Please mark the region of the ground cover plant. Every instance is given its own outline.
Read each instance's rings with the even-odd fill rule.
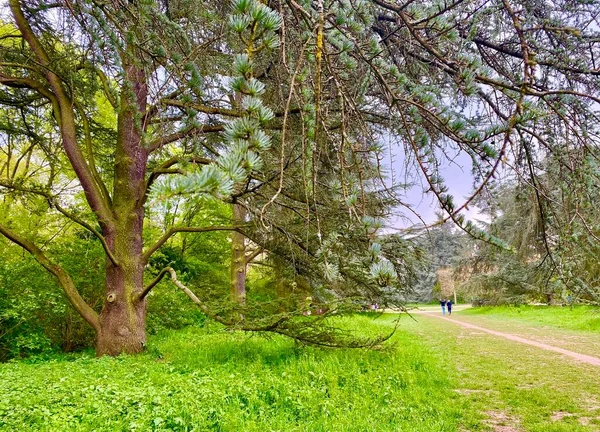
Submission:
[[[221,327],[210,326],[167,332],[150,339],[150,351],[140,356],[96,359],[90,354],[60,356],[44,362],[12,362],[0,365],[0,430],[80,431],[85,430],[108,431],[130,430],[147,431],[350,431],[456,431],[465,414],[464,409],[453,401],[458,397],[449,387],[444,365],[438,355],[409,333],[401,332],[395,336],[393,345],[382,351],[364,350],[326,350],[296,346],[293,341],[278,336],[267,339],[237,332],[226,332]],[[348,329],[359,329],[364,333],[377,332],[392,325],[390,318],[375,322],[363,317],[354,317],[341,323]]]

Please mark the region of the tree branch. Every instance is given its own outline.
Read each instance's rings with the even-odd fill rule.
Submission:
[[[151,281],[149,285],[148,285],[138,294],[134,292],[134,295],[137,295],[137,300],[140,301],[144,299],[149,293],[163,278],[170,268],[171,267],[167,267],[163,269],[162,269],[156,277]]]
[[[217,114],[234,117],[240,117],[245,113],[242,111],[232,109],[213,107],[196,103],[188,103],[173,99],[164,99],[160,101],[164,105],[176,107],[184,109],[192,109],[202,113],[209,114]]]
[[[94,179],[103,195],[103,199],[110,204],[111,200],[110,194],[100,175],[95,163],[95,158],[93,152],[93,145],[90,126],[86,113],[80,103],[75,102],[75,106],[79,112],[84,128],[86,148],[88,155],[88,163]]]
[[[12,242],[18,245],[30,253],[36,260],[40,264],[47,270],[55,276],[68,299],[73,306],[82,317],[98,332],[100,329],[99,316],[85,301],[81,296],[68,273],[65,272],[63,268],[53,262],[45,255],[43,251],[30,241],[18,235],[4,225],[0,223],[0,233]]]
[[[168,272],[170,274],[172,282],[186,294],[202,311],[216,320],[226,325],[230,324],[225,320],[217,316],[211,315],[207,306],[203,304],[193,292],[177,279],[177,275],[174,269],[170,267],[164,267],[156,277],[137,297],[137,301],[141,301],[148,295],[152,288],[158,284]]]
[[[203,312],[222,324],[228,325],[232,324],[218,316],[211,314],[209,308],[201,302],[197,296],[193,292],[177,279],[177,275],[174,269],[170,267],[163,268],[155,279],[139,294],[137,300],[141,301],[147,296],[151,289],[159,283],[168,272],[170,274],[172,282],[186,294]]]
[[[267,317],[263,323],[257,323],[238,318],[244,315],[237,313],[228,319],[213,313],[210,308],[199,299],[188,287],[178,280],[175,270],[170,267],[165,267],[155,279],[138,297],[138,301],[143,300],[153,287],[169,272],[172,282],[188,296],[192,301],[205,315],[230,328],[234,328],[242,331],[273,332],[310,344],[331,347],[340,347],[359,348],[376,346],[389,338],[396,332],[399,320],[390,334],[370,339],[339,339],[335,336],[345,336],[330,327],[322,327],[323,320],[340,308],[337,308],[314,319],[308,320],[302,315],[302,322],[290,321],[300,316],[301,311],[293,311]]]
[[[220,132],[225,129],[225,125],[221,124],[222,125],[205,125],[198,127],[192,127],[164,136],[160,137],[152,141],[148,145],[148,152],[150,153],[162,147],[167,144],[177,141],[181,139],[209,133]]]
[[[174,157],[169,159],[163,163],[151,173],[146,183],[145,189],[146,191],[146,197],[147,197],[151,186],[161,174],[184,174],[183,170],[175,169],[171,169],[172,166],[177,164],[181,162],[187,162],[202,165],[207,165],[215,161],[208,158],[193,156],[183,157]]]
[[[106,202],[78,145],[73,102],[65,90],[62,80],[51,68],[52,62],[28,22],[21,8],[20,0],[9,0],[9,5],[17,27],[43,69],[43,73],[55,97],[56,102],[55,115],[61,132],[61,136],[64,149],[85,193],[86,198],[92,209],[98,216],[101,224],[110,224],[113,220],[110,204]]]
[[[557,69],[562,72],[569,72],[577,74],[600,75],[600,69],[585,69],[569,66],[571,65],[565,65],[557,64],[547,60],[536,58],[535,60],[537,64]],[[494,43],[479,37],[473,37],[472,40],[475,44],[487,47],[497,52],[516,58],[523,59],[523,54],[519,52]],[[468,40],[468,37],[460,31],[460,35],[464,40]]]
[[[258,247],[258,248],[251,253],[251,254],[245,257],[245,264],[247,265],[251,262],[259,255],[264,252],[264,248],[262,247]]]
[[[224,226],[202,227],[187,227],[184,226],[180,227],[172,227],[152,246],[143,253],[143,262],[147,263],[149,258],[165,243],[175,234],[181,232],[188,232],[195,233],[215,231],[238,231],[240,227]]]
[[[52,103],[55,114],[59,112],[59,106],[57,96],[44,86],[44,84],[30,78],[16,77],[10,76],[0,72],[0,83],[8,87],[17,88],[28,88],[35,91],[47,99]]]
[[[0,186],[5,188],[22,192],[30,193],[44,197],[50,205],[55,207],[57,211],[58,211],[66,217],[89,231],[100,241],[107,256],[114,266],[118,266],[118,263],[107,244],[104,236],[97,231],[88,223],[80,219],[70,212],[62,207],[58,202],[55,197],[48,192],[40,189],[29,188],[6,182],[0,179]]]
[[[182,282],[178,280],[177,275],[174,269],[170,267],[165,267],[159,274],[138,296],[138,301],[143,300],[154,286],[168,273],[170,274],[172,282],[188,296],[196,306],[198,306],[203,313],[216,321],[229,327],[235,326],[240,324],[240,319],[235,319],[229,320],[215,314],[186,286]],[[290,317],[290,315],[284,315],[277,318],[274,322],[261,326],[244,326],[239,329],[246,331],[275,331],[279,325]]]

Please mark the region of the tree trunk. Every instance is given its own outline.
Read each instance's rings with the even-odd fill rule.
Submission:
[[[137,353],[143,350],[146,340],[145,330],[146,310],[146,301],[137,299],[143,288],[143,275],[145,264],[143,256],[143,246],[142,235],[144,215],[141,193],[143,194],[143,178],[134,182],[135,175],[130,175],[130,181],[116,180],[114,198],[114,210],[116,222],[116,230],[104,234],[118,264],[107,261],[105,299],[99,319],[100,325],[97,342],[97,355],[118,355],[122,353]],[[138,162],[145,164],[145,160]]]
[[[245,236],[235,230],[232,234],[232,252],[230,272],[230,293],[231,301],[241,304],[245,304],[246,296],[246,267],[245,244]],[[238,204],[233,204],[233,226],[241,226],[245,221],[245,209]]]
[[[132,354],[141,352],[145,346],[146,338],[145,330],[146,310],[146,300],[137,300],[137,296],[143,289],[143,275],[144,265],[142,261],[141,232],[124,232],[121,238],[115,239],[114,254],[120,265],[115,266],[111,263],[107,264],[106,281],[106,297],[100,316],[100,327],[97,337],[97,355],[118,355],[122,353]],[[133,242],[124,240],[134,236]]]
[[[145,326],[146,312],[146,305],[145,301],[137,302],[133,302],[123,299],[110,302],[107,300],[100,315],[100,330],[97,336],[96,352],[98,357],[106,355],[115,356],[122,354],[122,353],[133,354],[142,352],[145,346],[146,340]],[[114,290],[115,286],[110,287]]]
[[[146,79],[143,71],[134,66],[126,67],[127,77],[134,91],[135,99],[125,93],[122,95],[118,119],[118,134],[115,155],[114,183],[112,209],[115,224],[103,228],[106,241],[114,256],[117,264],[107,261],[105,301],[99,319],[99,328],[97,338],[97,355],[118,355],[122,353],[138,353],[143,350],[146,340],[145,328],[146,316],[146,299],[139,300],[139,295],[143,290],[143,275],[145,264],[143,254],[143,243],[144,203],[148,154],[143,145],[141,126],[135,118],[141,113],[145,113],[147,93]]]

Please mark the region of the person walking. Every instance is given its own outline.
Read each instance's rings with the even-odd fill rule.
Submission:
[[[447,311],[448,309],[448,314],[451,315],[452,313],[452,308],[453,304],[451,300],[448,300],[446,303]]]
[[[442,311],[442,315],[445,315],[446,313],[446,305],[447,303],[445,299],[441,299],[440,302],[441,307]]]

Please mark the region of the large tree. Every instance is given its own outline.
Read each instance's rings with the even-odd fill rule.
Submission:
[[[15,1],[9,3],[12,21],[3,26],[0,82],[4,85],[2,96],[6,152],[0,186],[11,196],[38,196],[53,210],[91,232],[102,243],[106,256],[105,300],[99,313],[87,303],[59,260],[35,241],[36,235],[25,235],[8,215],[0,225],[0,233],[29,252],[57,278],[69,302],[96,331],[98,355],[140,352],[145,344],[146,296],[165,273],[207,313],[224,323],[254,330],[267,329],[298,337],[293,327],[280,324],[297,313],[247,325],[249,313],[222,313],[220,308],[211,309],[178,280],[174,270],[167,266],[145,287],[144,274],[153,255],[177,233],[199,233],[218,230],[247,232],[258,242],[272,245],[275,237],[290,238],[293,246],[316,264],[319,245],[309,245],[288,229],[290,218],[274,224],[274,208],[307,208],[309,216],[325,205],[317,198],[318,181],[331,180],[336,164],[329,160],[333,150],[326,143],[355,136],[353,131],[331,132],[344,129],[336,115],[327,116],[320,111],[335,108],[340,95],[320,95],[320,83],[309,94],[291,97],[299,87],[304,60],[299,61],[291,75],[275,61],[282,31],[280,15],[260,2],[241,0],[231,6],[199,2],[184,5],[149,2],[61,2],[50,4]],[[190,197],[199,194],[209,194],[233,204],[235,216],[231,224],[171,225],[160,235],[153,214],[161,216],[164,201],[182,195]],[[373,194],[363,190],[362,198],[353,190],[352,212],[342,211],[349,223],[364,232],[360,245],[366,250],[373,230],[366,221],[367,199]],[[342,167],[343,188],[369,187],[355,174],[372,160],[356,153],[370,150],[359,142],[349,145],[354,167]],[[243,237],[234,234],[232,267],[235,279],[243,279],[243,271]],[[316,216],[317,228],[305,232],[312,239],[327,236],[331,226]],[[250,211],[263,233],[250,229],[243,214]],[[292,126],[312,128],[300,138],[289,130]],[[289,44],[301,38],[301,29],[288,30]],[[305,43],[289,49],[303,57],[309,52]],[[285,186],[288,174],[293,177],[295,197]],[[317,343],[324,333],[311,340],[302,328],[300,339]],[[271,139],[268,130],[280,140],[268,155]],[[243,286],[233,299],[243,301]],[[303,98],[309,106],[299,109],[297,102]],[[338,274],[329,263],[323,269]],[[289,261],[289,248],[281,252]]]
[[[219,45],[227,41],[222,36],[224,14],[215,4],[196,22],[185,16],[191,30],[188,34],[170,18],[171,11],[150,2],[80,2],[49,5],[15,1],[9,3],[13,23],[4,25],[1,81],[5,88],[3,103],[21,112],[13,126],[6,124],[7,140],[21,141],[22,157],[30,152],[41,168],[15,176],[17,163],[8,156],[2,185],[5,189],[44,196],[52,208],[91,231],[102,242],[106,255],[106,288],[104,304],[99,314],[85,302],[71,278],[58,263],[33,241],[6,223],[0,225],[2,234],[28,251],[49,271],[55,275],[72,305],[96,331],[98,355],[141,351],[145,342],[146,296],[149,290],[144,288],[144,270],[151,256],[176,233],[236,229],[232,226],[173,226],[144,248],[143,236],[146,204],[152,184],[163,175],[181,173],[183,163],[208,164],[220,156],[216,150],[210,157],[199,157],[207,152],[189,150],[196,145],[212,149],[210,138],[190,140],[196,136],[225,131],[225,123],[208,116],[212,114],[238,118],[247,124],[264,123],[272,113],[257,102],[245,111],[223,108],[217,99],[226,95],[224,88],[231,55],[219,52]],[[250,35],[247,42],[268,50],[279,21],[266,7],[256,18],[245,17],[262,35]],[[197,185],[206,192],[222,193],[234,180],[214,169],[201,171],[206,186]],[[228,169],[238,171],[252,150],[266,145],[269,137],[257,130],[242,159],[236,160]],[[242,70],[238,83],[250,98],[260,91],[260,83]],[[77,181],[89,210],[81,207],[82,200],[65,192],[65,187],[72,179]],[[60,142],[60,152],[52,159],[48,150],[54,140]],[[201,68],[207,66],[215,69],[202,81]],[[251,108],[259,108],[256,118],[249,113]]]

